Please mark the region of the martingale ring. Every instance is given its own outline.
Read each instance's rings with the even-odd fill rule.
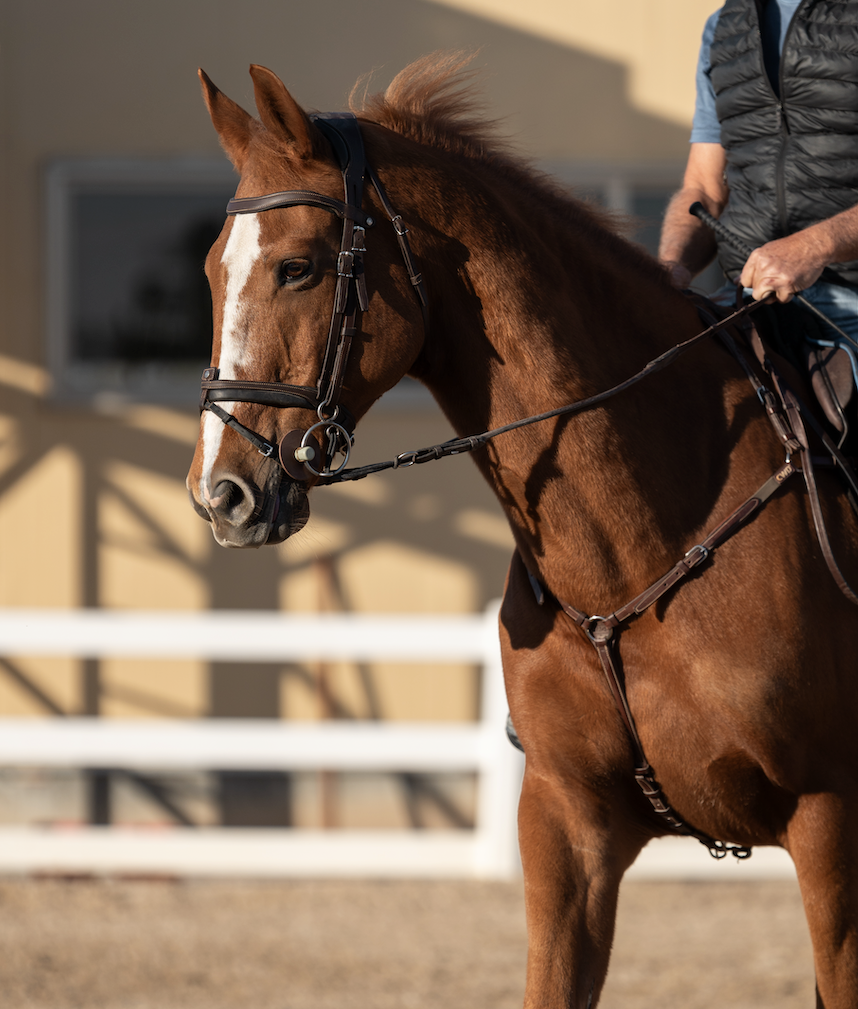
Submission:
[[[299,448],[295,450],[295,458],[305,466],[314,476],[325,477],[335,476],[345,468],[349,461],[352,444],[351,436],[343,426],[332,419],[319,420],[303,434]],[[312,464],[315,453],[313,434],[319,428],[324,428],[326,436],[332,429],[336,430],[344,458],[336,470],[316,470]],[[310,453],[306,451],[309,447]]]

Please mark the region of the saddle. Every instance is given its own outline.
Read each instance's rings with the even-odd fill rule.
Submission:
[[[753,315],[730,327],[734,336],[725,340],[735,356],[737,342],[773,383],[782,409],[787,410],[782,385],[784,379],[792,390],[803,421],[796,417],[799,426],[807,426],[815,437],[815,449],[807,457],[807,465],[836,469],[852,509],[858,514],[858,362],[855,349],[833,334],[829,335],[814,315],[797,302],[755,305]],[[731,315],[732,310],[695,292],[687,291],[702,320],[710,324]],[[736,307],[741,309],[743,302],[739,288]],[[748,305],[752,299],[746,298],[743,304]]]
[[[848,457],[854,457],[858,451],[858,392],[856,388],[856,350],[832,332],[825,332],[818,318],[797,302],[763,304],[754,314],[754,323],[765,345],[790,363],[807,382],[815,400],[821,410],[836,445]]]

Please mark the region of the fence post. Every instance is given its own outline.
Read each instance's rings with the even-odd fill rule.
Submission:
[[[478,781],[477,834],[475,841],[475,875],[486,878],[515,878],[521,870],[517,834],[517,809],[523,766],[523,755],[510,744],[505,731],[508,709],[503,676],[498,627],[499,601],[494,601],[485,609],[482,629],[484,653],[482,680],[480,725],[480,772]]]

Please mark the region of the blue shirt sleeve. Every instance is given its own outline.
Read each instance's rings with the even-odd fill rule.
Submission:
[[[710,49],[720,13],[720,9],[708,18],[703,33],[696,74],[696,102],[690,142],[721,143],[721,130],[715,107],[715,95],[710,76]]]

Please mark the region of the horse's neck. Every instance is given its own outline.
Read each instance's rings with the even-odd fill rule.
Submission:
[[[651,379],[603,408],[577,417],[539,423],[520,432],[499,436],[478,461],[509,517],[522,553],[558,587],[573,564],[573,582],[597,605],[601,585],[630,586],[649,576],[699,519],[700,506],[687,516],[676,501],[688,493],[685,484],[709,452],[694,444],[707,438],[707,425],[694,413],[702,393],[699,374],[679,365],[669,387],[663,378]],[[469,314],[463,304],[445,314],[444,347],[439,349],[443,366],[427,382],[459,434],[469,434],[567,403],[618,384],[670,346],[696,332],[696,314],[682,298],[650,277],[635,284],[610,261],[611,238],[601,251],[563,249],[563,268],[551,263],[545,274],[516,272],[516,256],[489,234],[484,247],[474,247],[459,272],[466,274],[455,297],[473,302]],[[677,465],[665,468],[655,454],[669,452]]]

